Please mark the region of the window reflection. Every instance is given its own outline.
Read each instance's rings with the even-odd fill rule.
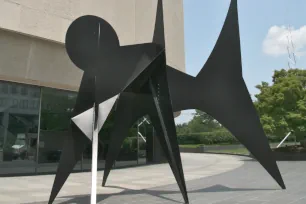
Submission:
[[[104,168],[105,166],[105,161],[108,149],[108,145],[109,143],[111,130],[113,126],[113,122],[112,121],[114,117],[114,111],[112,110],[108,118],[105,122],[103,127],[102,128],[99,133],[98,150],[98,169]],[[89,142],[83,153],[83,165],[82,165],[84,170],[89,170],[91,169],[92,149],[92,144]]]
[[[18,85],[14,84],[11,84],[11,94],[17,94],[18,92]]]
[[[39,98],[34,98],[28,95],[18,93],[18,87],[21,87],[24,93],[30,90],[34,90],[38,93],[40,93],[40,88],[28,85],[24,85],[7,82],[0,82],[1,89],[0,96],[0,174],[15,173],[24,173],[33,172],[35,167],[36,153],[36,142],[38,134],[39,105],[29,109],[28,103],[32,103],[39,104]],[[11,87],[10,92],[8,92],[8,87]]]
[[[28,93],[28,89],[25,87],[21,87],[21,95],[26,96]]]
[[[8,94],[8,84],[4,83],[2,83],[1,86],[1,90],[2,94]]]
[[[43,88],[35,86],[0,81],[0,175],[5,174],[44,172],[55,172],[62,152],[63,144],[70,130],[71,119],[77,96],[76,92],[67,91],[49,88]],[[145,163],[148,149],[144,141],[137,136],[137,130],[142,131],[144,138],[149,140],[146,133],[149,128],[143,130],[144,126],[138,129],[136,123],[130,130],[127,137],[123,142],[120,153],[116,162],[116,167],[124,166],[128,166]],[[112,110],[109,116],[99,134],[98,159],[98,169],[105,168],[105,160],[108,150],[111,132],[114,127],[114,111]],[[84,151],[82,157],[83,159],[75,166],[75,170],[91,170],[92,144],[88,141],[88,146]]]
[[[115,166],[118,167],[136,165],[137,163],[137,129],[135,124],[129,131],[127,138],[123,142],[121,149],[116,161]],[[114,127],[114,109],[110,113],[110,114],[99,133],[98,156],[98,169],[101,169],[105,167],[105,161],[109,146],[110,143],[111,133]],[[83,153],[83,170],[91,170],[92,149],[92,145],[93,144],[89,143]]]
[[[38,161],[39,165],[38,171],[41,172],[52,171],[56,171],[57,165],[60,159],[61,154],[63,145],[65,139],[69,133],[71,117],[73,108],[76,102],[77,93],[68,91],[60,90],[49,88],[42,88],[41,116],[40,133],[39,157]],[[76,165],[76,169],[80,169],[80,165]]]

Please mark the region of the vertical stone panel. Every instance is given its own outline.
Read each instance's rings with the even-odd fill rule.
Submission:
[[[9,32],[1,31],[0,29],[0,73],[1,75],[18,77],[24,78],[26,73],[26,69],[28,61],[29,53],[30,48],[32,41],[27,38],[28,37],[21,36],[17,34],[11,35],[11,33]]]

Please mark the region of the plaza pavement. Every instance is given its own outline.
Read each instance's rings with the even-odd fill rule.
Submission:
[[[181,153],[190,203],[191,204],[272,204],[306,204],[306,175],[305,171],[306,167],[306,162],[279,162],[279,166],[288,190],[281,190],[276,183],[257,162],[248,157],[212,154],[199,154]],[[107,182],[107,187],[98,187],[97,203],[101,204],[115,204],[144,203],[148,204],[167,203],[183,203],[183,199],[168,164],[153,165],[113,170]],[[51,191],[54,175],[41,176],[4,178],[0,178],[0,203],[3,204],[46,204]],[[90,203],[90,173],[73,173],[68,179],[65,185],[53,204],[86,204]],[[98,184],[100,185],[102,180],[103,171],[98,171]]]

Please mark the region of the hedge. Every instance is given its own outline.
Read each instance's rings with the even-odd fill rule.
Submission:
[[[137,137],[127,137],[123,142],[122,147],[122,151],[125,152],[136,152],[137,150]],[[143,150],[146,149],[145,143],[143,142],[139,142],[139,148]]]
[[[226,130],[217,130],[219,131],[205,132],[197,133],[193,133],[185,135],[178,135],[178,143],[181,145],[185,145],[202,144],[206,145],[219,144],[239,144],[238,140],[228,131]],[[137,137],[128,137],[123,141],[122,150],[123,152],[137,151]],[[285,136],[277,136],[267,135],[269,142],[271,142],[276,143],[281,141]],[[286,141],[289,142],[293,142],[295,138],[293,137],[295,136],[289,136]],[[141,149],[145,149],[145,143],[141,142],[140,144],[139,142],[140,148]]]
[[[185,144],[206,144],[206,145],[222,143],[230,143],[228,144],[238,143],[238,141],[227,131],[216,131],[212,132],[209,132],[193,133],[186,135],[178,135],[178,143],[182,145]]]
[[[238,141],[229,131],[225,130],[217,130],[219,131],[207,132],[196,133],[192,133],[185,135],[178,135],[178,142],[180,145],[197,144],[211,145],[212,144],[235,144],[239,143]],[[279,142],[286,136],[277,136],[267,135],[269,142]],[[287,138],[286,142],[287,141],[294,141],[294,136]]]

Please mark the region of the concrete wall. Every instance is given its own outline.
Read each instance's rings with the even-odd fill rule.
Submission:
[[[48,41],[22,35],[8,31],[0,30],[0,80],[11,81],[57,88],[72,90],[77,90],[82,76],[82,71],[75,67],[65,52],[64,45]]]
[[[109,22],[114,28],[118,34],[121,45],[149,42],[152,41],[156,12],[157,0],[0,0],[0,80],[14,81],[70,90],[77,90],[83,73],[71,63],[66,53],[63,45],[66,31],[71,22],[78,17],[87,14],[100,16]],[[172,66],[182,71],[185,71],[184,43],[183,6],[182,0],[164,0],[164,11],[167,55],[167,63]]]

